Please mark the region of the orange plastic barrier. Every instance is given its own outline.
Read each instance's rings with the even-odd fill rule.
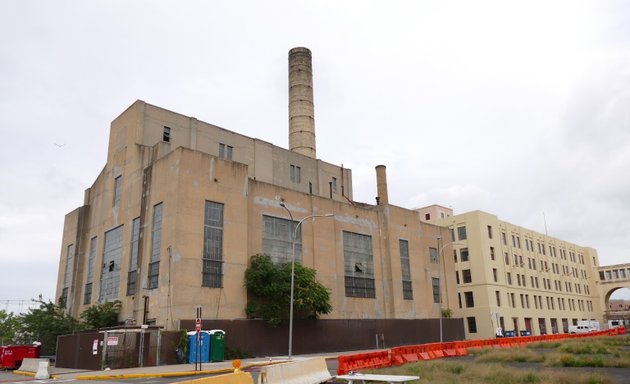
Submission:
[[[349,355],[342,355],[338,357],[338,366],[337,375],[343,375],[356,370],[371,368],[381,368],[391,366],[392,363],[389,356],[389,350],[381,350],[379,351]]]
[[[530,341],[530,336],[522,336],[518,337],[515,337],[513,342],[513,346],[519,346],[523,347],[527,345],[531,340]]]
[[[424,348],[425,352],[427,352],[431,358],[441,358],[445,357],[443,343],[430,343],[428,344],[424,344]]]
[[[621,327],[617,327],[613,328],[610,329],[611,333],[609,334],[614,335],[625,335],[626,333],[626,327],[622,326]]]
[[[535,336],[506,337],[502,338],[436,343],[430,343],[419,345],[403,346],[392,348],[391,352],[386,350],[352,355],[343,355],[338,357],[339,365],[338,374],[345,374],[352,371],[368,368],[379,368],[394,365],[402,365],[410,362],[455,356],[467,356],[469,348],[506,348],[525,345],[534,342],[542,342],[574,338],[580,338],[607,335],[627,334],[626,327],[619,327],[605,330],[581,334],[551,334]]]
[[[459,342],[454,342],[456,353],[457,356],[464,356],[468,355],[469,342],[467,341],[457,341]]]
[[[488,339],[480,340],[481,346],[481,347],[486,348],[500,348],[506,343],[503,338],[498,338],[496,339]]]
[[[391,349],[391,363],[396,366],[401,365],[405,363],[412,362],[419,360],[419,350],[420,346],[417,345],[413,346],[408,346],[396,347]]]
[[[447,343],[443,343],[443,350],[444,354],[448,357],[452,357],[457,356],[457,352],[455,346],[455,342],[445,342]]]
[[[434,359],[436,358],[435,354],[427,349],[427,346],[429,346],[429,344],[425,344],[420,346],[419,345],[418,355],[420,359],[425,360],[429,360]]]

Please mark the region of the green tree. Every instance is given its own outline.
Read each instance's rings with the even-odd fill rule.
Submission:
[[[12,313],[8,313],[4,310],[0,310],[0,345],[4,345],[11,344],[15,336],[16,331],[18,327],[18,319]]]
[[[23,343],[31,343],[37,341],[42,342],[42,355],[50,355],[56,353],[57,336],[73,332],[79,328],[79,324],[77,320],[70,316],[65,314],[64,308],[51,302],[45,302],[39,299],[39,307],[29,309],[27,313],[23,314],[18,317],[19,327],[16,333],[16,341]]]
[[[96,329],[115,326],[118,325],[118,317],[120,313],[122,304],[119,300],[115,300],[115,301],[96,304],[83,311],[80,315],[81,320],[84,327],[92,329]]]
[[[264,319],[271,325],[277,325],[289,318],[290,299],[291,263],[273,264],[269,256],[259,254],[251,257],[251,266],[245,271],[245,284],[250,299],[246,308],[246,312],[249,317],[258,317]],[[294,318],[316,318],[320,315],[329,313],[332,309],[330,302],[330,291],[316,280],[316,270],[295,263],[294,274]]]

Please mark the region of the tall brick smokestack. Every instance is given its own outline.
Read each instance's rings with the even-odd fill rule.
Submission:
[[[289,149],[312,158],[316,158],[316,148],[314,115],[313,88],[312,63],[311,51],[303,47],[299,47],[289,50]]]

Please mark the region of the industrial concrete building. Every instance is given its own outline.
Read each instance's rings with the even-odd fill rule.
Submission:
[[[325,319],[418,319],[439,318],[441,308],[456,306],[457,292],[445,288],[455,286],[454,261],[449,257],[442,262],[436,256],[435,238],[448,239],[448,229],[419,220],[417,212],[388,204],[385,166],[376,166],[377,204],[373,205],[352,201],[352,170],[317,159],[316,154],[311,62],[309,49],[295,48],[289,54],[289,150],[139,101],[134,103],[112,122],[106,164],[90,188],[86,189],[83,205],[65,216],[56,295],[66,304],[67,312],[76,317],[92,304],[118,299],[123,303],[120,320],[130,324],[151,324],[177,330],[182,319],[194,319],[196,306],[203,306],[205,319],[246,319],[247,297],[243,276],[252,255],[266,252],[278,263],[291,260],[291,234],[297,223],[306,218],[296,236],[297,261],[316,270],[318,279],[331,291],[332,312]],[[311,217],[330,214],[334,217]]]
[[[569,325],[576,325],[579,320],[592,320],[603,321],[603,303],[599,288],[599,263],[597,254],[594,249],[577,245],[500,220],[494,215],[476,210],[455,216],[449,208],[436,205],[418,209],[422,220],[441,224],[450,230],[449,242],[439,248],[440,257],[453,261],[456,266],[457,304],[454,308],[455,316],[464,318],[466,336],[470,339],[494,338],[498,327],[503,332],[512,330],[535,335],[555,333],[567,333]]]

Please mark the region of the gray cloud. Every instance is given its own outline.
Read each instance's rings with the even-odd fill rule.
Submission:
[[[284,147],[287,142],[286,54],[292,46],[306,45],[314,52],[315,104],[319,158],[354,169],[355,199],[372,203],[376,194],[374,165],[387,164],[391,203],[411,208],[436,203],[452,207],[458,212],[480,209],[522,226],[544,232],[543,211],[551,235],[598,249],[603,264],[628,262],[624,247],[630,232],[625,220],[630,214],[630,179],[625,177],[630,161],[629,114],[630,12],[625,1],[578,2],[568,1],[546,2],[462,1],[388,2],[354,1],[202,2],[55,1],[10,0],[0,3],[0,125],[3,139],[0,210],[0,260],[3,266],[0,290],[23,300],[41,293],[53,299],[64,215],[83,203],[83,190],[89,187],[105,164],[109,123],[137,98]]]

